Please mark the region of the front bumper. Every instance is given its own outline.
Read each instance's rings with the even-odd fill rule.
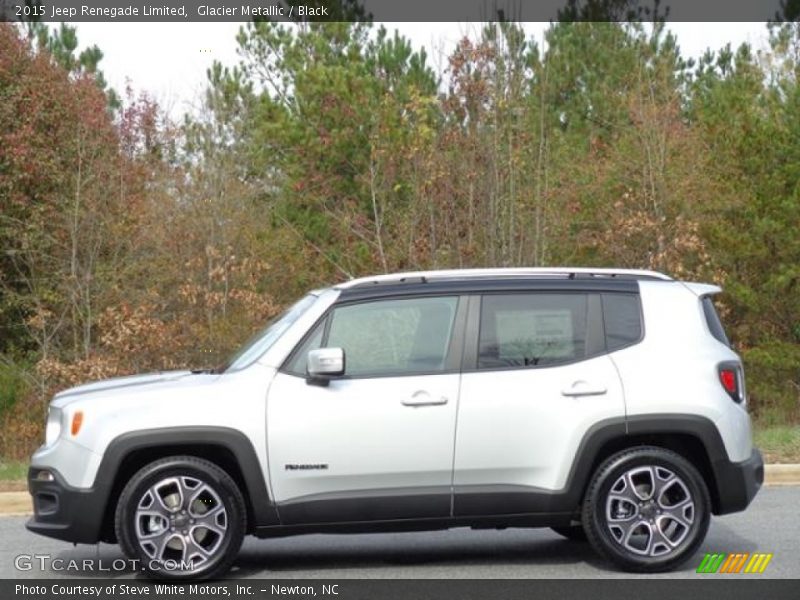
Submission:
[[[764,479],[764,465],[762,456],[759,450],[753,449],[751,456],[743,462],[735,463],[725,460],[715,462],[713,466],[717,485],[718,499],[715,514],[726,514],[744,510],[750,503],[762,486]]]
[[[103,534],[102,527],[104,519],[106,494],[101,493],[94,489],[81,489],[68,486],[58,472],[50,468],[30,467],[28,474],[28,486],[33,500],[34,516],[27,521],[26,528],[34,533],[70,542],[93,544],[99,541],[108,541]],[[41,480],[37,478],[40,472],[45,470],[53,474],[53,481]]]

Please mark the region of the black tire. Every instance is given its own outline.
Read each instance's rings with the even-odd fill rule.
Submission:
[[[246,530],[246,508],[241,492],[232,478],[216,465],[206,460],[190,456],[172,456],[155,461],[142,468],[127,482],[118,500],[115,517],[115,532],[123,551],[130,559],[136,559],[147,574],[154,578],[174,580],[207,579],[219,577],[228,571],[236,558]]]
[[[581,525],[571,525],[567,526],[551,527],[552,530],[568,540],[575,542],[587,542],[587,536],[585,531]]]
[[[706,535],[710,523],[711,504],[707,487],[697,469],[683,457],[664,448],[644,446],[619,452],[606,460],[595,471],[584,499],[582,514],[582,522],[589,541],[597,552],[625,570],[636,572],[657,572],[671,570],[687,560],[696,552]]]

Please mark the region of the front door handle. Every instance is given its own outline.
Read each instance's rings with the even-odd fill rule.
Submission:
[[[448,402],[448,398],[441,396],[437,399],[431,396],[427,391],[419,390],[412,394],[410,397],[403,400],[402,404],[406,406],[417,407],[443,405]]]
[[[568,397],[579,397],[603,395],[607,393],[607,389],[602,386],[594,385],[582,380],[575,381],[568,389],[562,390],[562,395]]]

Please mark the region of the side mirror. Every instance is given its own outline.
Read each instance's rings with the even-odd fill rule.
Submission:
[[[344,375],[345,371],[345,354],[343,348],[322,348],[309,351],[307,359],[307,383],[317,385],[327,386],[330,379]]]

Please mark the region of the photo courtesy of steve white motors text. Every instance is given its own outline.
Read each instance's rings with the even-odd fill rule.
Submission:
[[[122,596],[140,598],[144,596],[188,596],[193,598],[200,597],[237,597],[258,595],[283,596],[338,596],[340,592],[340,584],[296,585],[268,584],[260,581],[260,585],[226,584],[159,584],[155,583],[129,584],[114,583],[105,585],[89,584],[84,585],[64,583],[41,585],[15,584],[15,596],[33,596],[38,598],[47,596],[90,597],[104,598],[114,596]]]

